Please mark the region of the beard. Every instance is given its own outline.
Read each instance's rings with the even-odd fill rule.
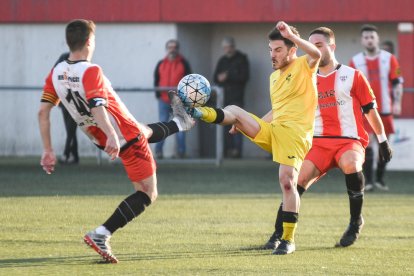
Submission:
[[[285,58],[283,58],[279,63],[276,59],[272,59],[272,66],[274,70],[276,70],[281,69],[285,67],[289,64],[287,55]]]
[[[330,62],[330,57],[328,56],[320,60],[319,65],[319,67],[323,67],[327,66]]]
[[[376,47],[372,45],[369,45],[365,47],[366,51],[370,53],[375,53],[377,49]]]

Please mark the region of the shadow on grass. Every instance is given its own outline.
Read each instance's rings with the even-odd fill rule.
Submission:
[[[120,162],[97,165],[94,159],[81,160],[81,164],[73,166],[57,166],[55,172],[51,175],[47,175],[42,171],[37,158],[0,158],[0,197],[17,196],[70,196],[77,195],[81,196],[96,195],[129,195],[133,189]],[[158,189],[161,195],[192,194],[264,194],[281,193],[278,181],[278,165],[269,160],[241,160],[227,160],[219,168],[212,164],[160,164],[157,171]],[[320,181],[311,187],[310,192],[321,193],[346,193],[344,175],[338,170],[332,170]],[[409,194],[414,193],[414,187],[407,179],[414,179],[414,172],[387,172],[386,181],[390,187],[390,193],[397,194]]]
[[[0,268],[7,268],[28,267],[34,267],[49,266],[76,265],[85,265],[102,262],[103,261],[96,261],[96,256],[86,255],[80,256],[73,256],[51,257],[42,257],[26,258],[4,259],[0,259]]]
[[[257,250],[250,250],[248,251],[233,249],[227,250],[214,250],[206,252],[195,251],[193,252],[189,251],[185,252],[170,252],[161,254],[157,252],[137,255],[127,254],[115,254],[120,260],[120,262],[124,262],[148,260],[158,260],[193,259],[215,257],[213,258],[221,257],[250,256],[267,255],[268,252]],[[0,268],[34,267],[48,266],[76,265],[103,264],[108,264],[97,254],[77,256],[47,257],[26,258],[4,259],[0,260]]]
[[[140,254],[116,254],[121,263],[124,262],[144,261],[159,260],[169,260],[192,259],[219,258],[247,257],[262,256],[272,256],[272,250],[265,250],[258,246],[251,246],[237,249],[229,249],[202,251],[190,251],[168,252],[156,252]],[[53,257],[44,257],[28,258],[4,259],[0,260],[0,268],[34,267],[49,266],[62,266],[80,265],[103,264],[109,264],[109,263],[101,259],[100,255],[91,253],[90,255]],[[297,252],[316,251],[339,250],[350,250],[347,248],[328,247],[324,246],[325,247],[313,247],[301,248],[295,251]]]

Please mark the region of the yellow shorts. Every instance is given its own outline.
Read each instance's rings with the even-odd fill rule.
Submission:
[[[312,139],[311,140],[312,134],[308,135],[302,131],[296,130],[291,127],[285,126],[274,122],[270,123],[266,122],[260,118],[253,114],[249,115],[258,122],[260,126],[260,132],[253,138],[248,136],[242,132],[244,135],[254,143],[266,151],[272,153],[273,161],[282,164],[294,167],[298,171],[299,171],[305,157],[311,147]],[[309,137],[308,139],[304,137]]]

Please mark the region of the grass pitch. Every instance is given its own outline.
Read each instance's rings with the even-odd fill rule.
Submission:
[[[226,161],[220,169],[210,165],[159,165],[158,176],[160,197],[141,216],[115,234],[111,242],[114,253],[120,260],[120,264],[101,264],[99,255],[82,243],[84,233],[102,223],[113,211],[122,199],[134,192],[120,164],[95,165],[93,160],[82,160],[81,166],[58,166],[54,175],[47,175],[42,172],[37,159],[1,158],[0,166],[0,275],[101,275],[321,275],[414,275],[414,184],[414,172],[389,172],[386,179],[392,190],[388,193],[375,192],[366,194],[364,213],[366,223],[361,236],[355,245],[346,249],[333,247],[347,226],[349,217],[348,202],[343,176],[337,171],[333,171],[303,196],[300,219],[296,237],[297,252],[287,256],[272,256],[270,251],[258,250],[272,232],[275,214],[281,197],[277,181],[277,167],[269,160]]]

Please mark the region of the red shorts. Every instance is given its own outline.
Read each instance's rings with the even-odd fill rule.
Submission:
[[[385,134],[391,134],[395,133],[393,118],[393,115],[389,114],[390,115],[380,115],[382,122],[384,126]],[[366,131],[370,134],[374,133],[374,132],[369,123],[367,119],[364,116],[364,127]]]
[[[146,138],[142,134],[140,140],[130,146],[126,149],[122,151],[119,155],[129,178],[133,182],[137,182],[147,178],[151,176],[155,173],[156,169],[156,164]]]
[[[331,168],[338,167],[338,163],[341,157],[346,151],[350,150],[354,150],[361,153],[364,157],[365,150],[360,141],[352,139],[340,138],[313,138],[312,147],[304,159],[311,161],[318,169],[321,173],[321,175],[325,173],[331,169]]]

